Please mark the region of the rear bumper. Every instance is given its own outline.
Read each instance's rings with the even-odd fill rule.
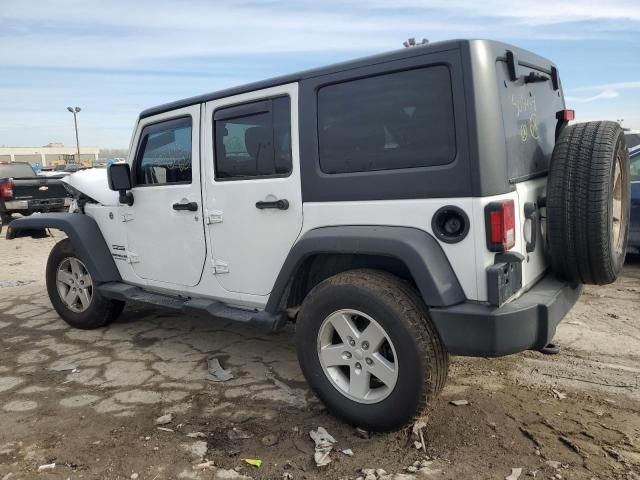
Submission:
[[[556,326],[577,301],[582,291],[582,286],[577,286],[558,280],[552,274],[548,274],[521,297],[498,308],[482,304],[467,302],[446,308],[432,308],[430,312],[449,354],[465,356],[496,357],[531,349],[537,350],[548,344],[555,334]]]

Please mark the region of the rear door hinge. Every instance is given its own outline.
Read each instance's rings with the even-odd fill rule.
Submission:
[[[222,211],[214,210],[210,210],[212,211],[208,211],[205,222],[209,225],[219,223],[223,222],[222,217]]]
[[[133,252],[127,252],[127,262],[131,264],[138,263],[140,263],[140,259],[138,254]]]
[[[126,212],[121,215],[121,218],[122,222],[126,222],[131,221],[135,218],[134,217],[132,213]]]
[[[222,261],[218,260],[214,260],[214,264],[213,271],[214,275],[221,274],[229,273],[229,266],[227,262]]]

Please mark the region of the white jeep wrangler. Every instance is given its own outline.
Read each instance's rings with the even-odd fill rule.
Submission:
[[[46,269],[47,290],[54,308],[67,323],[78,328],[98,328],[114,320],[131,300],[277,329],[295,321],[298,357],[307,382],[333,412],[366,429],[390,430],[410,422],[443,389],[450,355],[496,357],[528,349],[541,350],[551,342],[557,325],[580,296],[581,284],[613,283],[623,267],[629,221],[629,163],[622,129],[614,122],[591,122],[568,126],[574,112],[566,110],[558,71],[551,61],[518,48],[493,41],[457,40],[409,48],[179,101],[142,111],[133,136],[127,163],[70,175],[65,182],[76,199],[73,212],[41,215],[15,220],[9,226],[8,239],[38,228],[61,228],[68,236],[53,248]]]

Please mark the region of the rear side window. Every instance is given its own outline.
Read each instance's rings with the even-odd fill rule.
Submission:
[[[449,70],[445,65],[422,68],[355,80],[323,87],[318,91],[318,129],[320,166],[323,172],[331,174],[439,166],[452,162],[456,155],[455,133],[451,81]]]
[[[143,129],[136,158],[135,171],[136,185],[158,185],[182,183],[190,183],[192,179],[192,121],[190,116],[146,126]]]
[[[215,168],[215,178],[219,180],[249,179],[288,175],[292,170],[291,147],[291,121],[289,97],[279,97],[216,110],[214,114]]]

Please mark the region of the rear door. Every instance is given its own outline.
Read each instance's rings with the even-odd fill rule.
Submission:
[[[522,287],[530,286],[542,275],[548,266],[544,251],[545,247],[542,232],[544,222],[538,207],[539,199],[545,195],[547,174],[555,142],[555,132],[557,123],[556,112],[565,108],[561,87],[554,88],[549,71],[550,66],[535,68],[529,65],[518,65],[518,80],[511,81],[507,61],[496,61],[498,87],[501,94],[501,104],[507,150],[507,173],[509,182],[515,185],[517,194],[516,209],[517,242],[514,250],[518,251],[526,258],[522,265]],[[538,77],[538,81],[524,81],[531,74]]]
[[[130,160],[133,179],[133,206],[125,207],[122,219],[126,225],[128,244],[127,257],[137,275],[143,279],[159,283],[167,288],[196,285],[200,280],[206,256],[200,175],[199,134],[200,104],[140,120]]]
[[[203,132],[206,156],[205,161],[205,198],[208,234],[212,248],[213,271],[222,287],[228,291],[256,295],[268,295],[284,262],[302,227],[302,206],[298,144],[298,84],[296,83],[213,101],[206,103]]]

